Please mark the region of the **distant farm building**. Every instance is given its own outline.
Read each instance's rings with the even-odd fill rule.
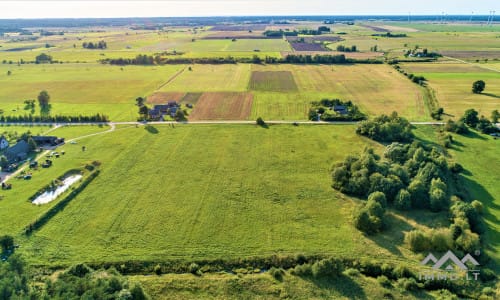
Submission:
[[[13,146],[7,149],[4,153],[5,156],[10,163],[18,162],[23,160],[27,158],[29,151],[29,146],[27,142],[23,140],[20,140]]]
[[[168,116],[174,117],[180,107],[180,103],[179,105],[176,101],[170,101],[166,104],[162,104],[156,105],[149,111],[149,117],[154,120],[163,119],[165,115],[170,115]]]
[[[343,115],[348,114],[348,110],[346,106],[342,105],[335,105],[333,108],[333,110],[339,114]]]
[[[64,144],[64,138],[59,138],[55,136],[32,136],[32,139],[36,142],[37,146],[42,147],[54,147],[59,145]]]

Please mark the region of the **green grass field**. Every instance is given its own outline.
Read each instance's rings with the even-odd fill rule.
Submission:
[[[14,181],[14,190],[5,193],[5,198],[0,203],[2,215],[0,227],[20,238],[21,250],[31,262],[39,264],[68,263],[79,261],[163,260],[178,258],[199,258],[235,257],[284,253],[325,253],[349,256],[365,256],[367,247],[371,249],[370,256],[400,260],[402,256],[413,257],[402,243],[401,237],[397,237],[396,245],[384,242],[384,238],[369,240],[351,227],[350,216],[355,203],[330,189],[329,170],[332,162],[341,159],[353,148],[361,148],[366,145],[379,146],[355,135],[352,126],[318,127],[273,126],[268,128],[234,126],[164,126],[148,131],[143,128],[122,128],[115,132],[83,139],[76,145],[69,144],[63,147],[66,153],[52,168],[35,173],[32,181]],[[68,170],[93,160],[102,161],[102,174],[62,211],[28,239],[20,237],[21,229],[50,206],[33,207],[26,199],[38,188]],[[88,150],[82,153],[80,146],[85,145]]]
[[[489,117],[492,111],[499,108],[500,88],[500,74],[496,72],[482,68],[480,64],[472,66],[467,64],[457,63],[429,64],[420,63],[416,64],[401,64],[402,68],[408,72],[422,75],[427,79],[431,88],[435,90],[440,106],[444,108],[446,113],[451,115],[456,119],[460,118],[467,109],[472,108],[476,109],[482,115]],[[472,83],[477,80],[484,80],[486,83],[486,90],[481,94],[476,94],[472,93]]]
[[[40,90],[47,90],[51,96],[52,114],[65,114],[70,115],[102,113],[107,115],[114,121],[135,120],[138,108],[134,105],[136,97],[148,95],[157,89],[183,67],[179,66],[156,66],[152,67],[132,66],[121,67],[96,64],[56,64],[54,65],[24,65],[11,67],[10,65],[0,65],[0,73],[3,78],[0,82],[0,105],[6,114],[20,115],[29,114],[30,110],[24,110],[24,99],[36,99]],[[13,75],[7,76],[7,70],[11,70]],[[35,114],[39,113],[37,107]]]

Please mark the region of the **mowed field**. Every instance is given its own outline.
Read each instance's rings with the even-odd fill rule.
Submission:
[[[35,99],[41,90],[47,90],[51,98],[51,114],[84,115],[100,113],[108,115],[112,120],[117,121],[135,120],[137,116],[137,108],[134,104],[137,97],[147,95],[155,90],[177,73],[182,66],[156,66],[152,67],[134,66],[121,67],[97,64],[74,64],[24,65],[18,66],[0,64],[0,107],[6,114],[21,115],[28,114],[30,111],[25,110],[23,101],[27,99]],[[12,75],[6,76],[7,70],[11,70]],[[38,115],[38,106],[36,111]]]
[[[170,93],[174,98],[186,93],[223,92],[232,92],[225,95],[231,96],[233,92],[246,92],[251,93],[253,97],[252,112],[249,118],[254,119],[260,116],[268,120],[306,120],[311,102],[326,98],[337,98],[354,101],[366,114],[373,115],[395,111],[408,118],[416,121],[429,119],[421,89],[390,67],[385,65],[351,65],[345,66],[307,65],[256,65],[238,64],[236,65],[194,65],[191,71],[184,71],[167,84],[161,87],[160,91]]]
[[[428,79],[428,83],[431,88],[435,90],[440,106],[444,108],[446,113],[451,115],[456,119],[462,116],[465,110],[472,108],[476,109],[482,115],[489,117],[492,111],[496,109],[500,109],[500,73],[481,67],[483,65],[472,65],[460,63],[448,63],[439,64],[428,64],[424,63],[412,64],[401,64],[402,68],[407,72],[422,75]],[[478,80],[484,80],[486,84],[486,88],[484,92],[480,94],[476,94],[472,93],[472,83]]]
[[[413,257],[402,243],[402,235],[397,235],[388,243],[383,241],[388,237],[368,239],[352,227],[350,219],[356,203],[330,189],[330,165],[354,150],[370,145],[381,151],[380,146],[355,134],[353,126],[318,127],[314,126],[271,126],[268,130],[257,126],[225,125],[200,126],[178,125],[174,127],[158,126],[155,131],[132,127],[80,140],[77,145],[68,144],[61,148],[67,154],[36,180],[23,185],[23,192],[19,193],[20,183],[13,181],[16,197],[7,197],[0,202],[0,227],[2,231],[14,234],[21,245],[20,251],[33,263],[58,264],[87,261],[156,260],[200,258],[239,257],[280,253],[327,253],[352,257],[369,255],[383,259],[401,259],[401,255]],[[35,207],[27,201],[27,197],[42,185],[69,169],[93,160],[102,161],[101,174],[78,196],[41,229],[28,238],[21,236],[22,228],[45,210],[46,206]],[[87,151],[81,152],[81,145],[86,145]],[[391,254],[396,249],[400,253],[396,257]]]

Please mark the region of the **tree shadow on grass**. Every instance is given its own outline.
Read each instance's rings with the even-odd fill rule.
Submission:
[[[145,130],[152,134],[158,134],[159,132],[159,130],[155,127],[151,125],[146,125],[145,128]]]
[[[386,225],[386,229],[376,234],[372,235],[367,235],[366,237],[376,243],[378,246],[387,250],[393,254],[399,256],[403,256],[397,246],[402,244],[404,240],[404,231],[410,231],[413,227],[404,220],[396,217],[392,213],[387,213],[385,219]]]
[[[324,290],[335,291],[340,293],[344,296],[350,299],[368,299],[364,291],[362,286],[349,277],[344,275],[334,278],[315,278],[311,277],[306,279],[314,283],[318,287]]]
[[[480,94],[491,97],[500,99],[500,95],[498,95],[490,93],[484,93],[484,92]]]
[[[470,138],[483,140],[487,140],[488,139],[477,132],[473,130],[469,130],[469,132],[465,134],[461,135],[468,138]]]

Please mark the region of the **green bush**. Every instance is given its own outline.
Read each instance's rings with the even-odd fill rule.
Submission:
[[[406,210],[410,210],[411,208],[411,196],[409,192],[405,189],[401,189],[396,196],[394,202],[394,207],[399,210],[405,211]]]
[[[472,253],[477,250],[480,249],[480,240],[478,234],[474,233],[469,230],[464,230],[461,235],[457,238],[455,242],[458,249],[463,251],[465,252]]]
[[[256,124],[260,126],[265,126],[266,124],[264,120],[260,117],[259,116],[256,120]]]
[[[393,269],[392,276],[394,279],[405,278],[410,278],[414,277],[414,275],[407,266],[403,265],[398,265]]]
[[[386,276],[382,275],[378,277],[377,276],[377,280],[380,285],[384,287],[388,288],[392,287],[392,283],[391,282]]]
[[[452,234],[450,230],[451,229],[444,228],[440,229],[436,229],[432,230],[430,235],[431,245],[431,249],[434,251],[444,252],[448,250],[453,249],[453,243]]]
[[[191,263],[188,267],[188,272],[195,275],[199,275],[199,272],[200,268],[198,264],[193,262],[194,263]]]
[[[303,265],[298,265],[294,267],[291,271],[292,274],[300,277],[304,277],[311,276],[312,274],[312,266],[309,264],[301,264]]]
[[[419,285],[414,278],[401,278],[397,280],[397,286],[406,291],[415,291],[419,289],[420,287]]]
[[[387,202],[386,197],[384,193],[379,191],[378,191],[371,193],[368,197],[368,202],[373,201],[374,201],[380,204],[382,208],[386,208],[387,206]]]
[[[73,266],[66,272],[74,276],[79,277],[83,277],[88,274],[92,272],[93,272],[93,270],[85,264],[77,264]]]
[[[159,264],[155,265],[155,266],[153,270],[155,274],[160,275],[162,274],[162,269],[160,264]]]
[[[483,209],[484,211],[483,205],[480,201],[476,200],[475,200],[471,202],[471,206],[474,208],[478,215],[479,214],[483,214]]]
[[[269,270],[269,274],[275,279],[279,281],[282,281],[283,279],[284,272],[281,268],[277,268],[273,267]]]
[[[352,277],[356,277],[360,275],[360,274],[359,270],[353,268],[349,268],[344,271],[345,276],[346,275]]]
[[[339,276],[342,272],[343,270],[343,266],[342,262],[333,258],[328,258],[330,259],[323,259],[313,264],[312,269],[312,274],[315,278],[330,277],[335,277]]]
[[[416,252],[420,252],[425,251],[429,249],[430,241],[426,234],[423,232],[419,230],[413,230],[411,231],[406,233],[404,239],[412,251]]]

